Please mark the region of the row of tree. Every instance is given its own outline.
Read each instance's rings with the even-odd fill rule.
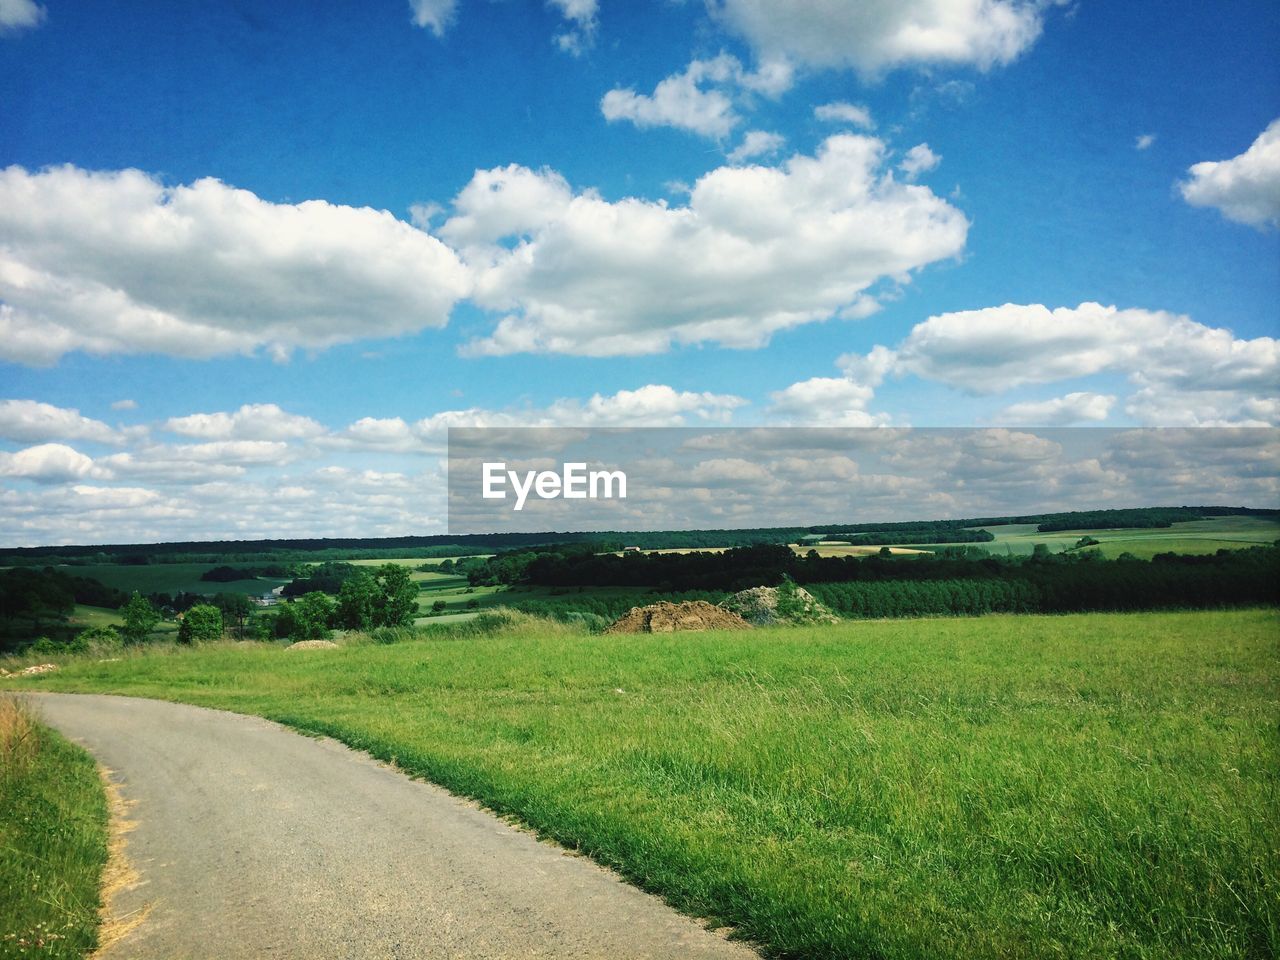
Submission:
[[[520,564],[516,582],[555,587],[641,587],[660,592],[733,591],[755,586],[776,584],[788,578],[812,588],[832,584],[831,605],[847,615],[902,616],[943,613],[1144,609],[1280,602],[1280,546],[1260,547],[1201,556],[1162,553],[1148,562],[1126,555],[1110,561],[1094,549],[1055,553],[1039,544],[1032,555],[1016,557],[973,556],[973,547],[927,556],[820,557],[815,550],[802,557],[787,547],[776,545],[734,549],[719,553],[599,555],[574,549],[494,557],[490,564],[503,576],[512,576],[513,565]],[[482,568],[472,575],[478,581],[491,574]]]
[[[959,538],[943,536],[949,530],[999,525],[1035,523],[1045,530],[1156,526],[1208,517],[1242,515],[1280,518],[1280,510],[1221,506],[1179,506],[980,517],[945,520],[811,525],[767,528],[633,532],[611,531],[572,533],[545,532],[418,536],[386,538],[297,539],[245,541],[199,541],[158,544],[101,545],[16,548],[0,551],[0,565],[40,565],[57,562],[86,563],[210,562],[223,564],[258,561],[303,561],[462,556],[573,542],[606,542],[639,546],[645,549],[723,547],[799,541],[813,534],[901,533],[891,543],[962,542]]]

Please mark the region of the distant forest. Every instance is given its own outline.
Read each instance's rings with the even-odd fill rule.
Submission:
[[[1056,613],[1082,611],[1194,608],[1280,603],[1280,547],[1262,546],[1207,555],[1158,554],[1149,562],[1125,555],[1110,561],[1096,551],[1053,553],[1041,544],[1029,557],[985,557],[966,547],[946,548],[940,555],[845,557],[799,556],[787,546],[770,545],[736,548],[720,553],[646,554],[600,554],[575,544],[538,551],[502,554],[485,561],[466,561],[457,567],[475,584],[500,583],[554,587],[641,587],[660,593],[737,590],[791,580],[806,587],[840,614],[857,618],[1022,612]]]
[[[86,545],[0,548],[0,566],[42,566],[47,564],[172,563],[320,562],[330,560],[455,557],[566,543],[603,543],[647,549],[666,548],[699,549],[802,542],[826,536],[865,545],[896,544],[919,545],[989,541],[992,535],[966,528],[1035,523],[1042,532],[1115,528],[1167,527],[1174,523],[1216,516],[1280,517],[1280,510],[1221,506],[1185,506],[1086,511],[943,520],[703,530],[627,532],[615,531],[568,533],[555,532],[412,536],[389,538],[324,538],[230,541],[194,541],[148,544]]]

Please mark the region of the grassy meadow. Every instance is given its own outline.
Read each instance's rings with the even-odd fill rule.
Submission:
[[[1055,552],[1074,546],[1081,537],[1088,536],[1100,541],[1097,549],[1109,559],[1127,552],[1141,559],[1149,559],[1157,553],[1209,554],[1221,549],[1236,550],[1273,543],[1280,538],[1280,522],[1265,517],[1230,516],[1176,523],[1166,528],[1142,528],[1037,532],[1035,524],[1011,524],[986,527],[996,537],[994,541],[976,545],[994,554],[1030,554],[1038,543],[1045,543]]]
[[[70,661],[57,673],[5,683],[34,689],[109,692],[178,700],[266,716],[308,732],[328,734],[472,798],[612,867],[691,914],[730,926],[773,956],[817,958],[1263,958],[1280,953],[1280,620],[1274,610],[851,622],[834,626],[701,634],[597,636],[526,618],[488,634],[476,623],[452,625],[394,645],[353,642],[341,649],[301,653],[260,645],[127,652],[119,662]]]
[[[137,591],[143,594],[162,593],[174,594],[185,592],[201,594],[228,593],[241,593],[253,596],[268,592],[273,588],[289,582],[289,578],[261,578],[223,582],[201,581],[201,575],[221,564],[213,563],[171,563],[129,564],[104,563],[63,565],[60,569],[75,576],[90,578],[127,593]]]
[[[12,695],[0,695],[0,958],[34,957],[82,958],[97,945],[99,880],[107,858],[107,804],[94,762],[85,752],[37,722],[36,717]]]

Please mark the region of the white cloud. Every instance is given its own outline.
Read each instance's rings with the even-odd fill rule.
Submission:
[[[795,384],[771,394],[772,402],[771,413],[793,425],[864,427],[878,426],[886,422],[885,416],[867,413],[866,406],[874,397],[874,388],[848,379],[815,377]]]
[[[245,404],[235,412],[200,413],[169,419],[162,424],[163,429],[180,435],[211,440],[280,440],[315,437],[325,433],[325,427],[308,417],[288,413],[275,404]]]
[[[633,88],[614,88],[601,99],[601,112],[609,122],[627,120],[642,128],[668,126],[716,139],[726,138],[741,119],[735,109],[735,101],[756,93],[775,98],[790,88],[794,79],[790,66],[783,60],[767,60],[753,72],[746,70],[738,59],[724,52],[711,60],[692,60],[683,73],[671,75],[658,83],[651,95],[638,94]]]
[[[57,443],[45,443],[12,453],[0,452],[0,476],[5,476],[32,480],[39,483],[60,483],[102,475],[91,458],[66,445]]]
[[[1280,119],[1276,119],[1260,134],[1246,152],[1229,160],[1199,162],[1189,169],[1190,178],[1179,185],[1183,197],[1190,205],[1216,207],[1228,219],[1255,227],[1280,226]]]
[[[110,409],[122,411],[129,411],[138,409],[138,403],[132,399],[126,398],[113,402]]]
[[[971,65],[983,70],[1011,62],[1034,43],[1041,31],[1045,3],[1020,0],[861,0],[857,2],[814,2],[810,0],[717,0],[711,7],[726,26],[746,39],[762,59],[787,59],[814,67],[853,68],[869,75],[894,67],[921,64]]]
[[[877,306],[866,290],[881,277],[905,283],[913,270],[962,252],[969,224],[961,212],[924,187],[898,183],[883,171],[885,144],[873,138],[844,134],[825,140],[815,156],[795,155],[778,167],[721,167],[701,177],[684,207],[632,198],[610,203],[591,191],[577,195],[554,217],[511,249],[490,249],[483,260],[467,253],[477,277],[473,300],[488,310],[507,312],[492,335],[469,346],[472,354],[505,354],[524,351],[601,355],[654,353],[674,343],[714,342],[733,347],[760,347],[776,331],[835,316],[865,316]],[[460,224],[471,216],[470,187],[461,194]],[[441,230],[446,237],[461,229],[451,220]],[[525,170],[520,176],[551,177]]]
[[[826,122],[851,124],[865,129],[874,129],[874,123],[870,113],[866,107],[842,101],[836,101],[814,107],[814,114],[817,119]]]
[[[1135,142],[1135,149],[1139,151],[1144,151],[1148,149],[1153,145],[1157,138],[1154,134],[1141,134],[1136,137]]]
[[[442,37],[445,32],[452,22],[456,14],[457,0],[409,0],[413,23],[417,26],[429,29],[438,37]]]
[[[15,33],[38,26],[43,22],[47,14],[45,8],[32,0],[0,0],[0,35]]]
[[[191,358],[268,348],[280,358],[296,347],[319,348],[364,337],[396,335],[445,325],[454,302],[468,293],[468,274],[454,253],[437,239],[381,211],[333,205],[320,200],[278,205],[210,178],[170,189],[139,170],[97,173],[66,166],[33,173],[13,165],[0,175],[0,358],[29,363],[49,363],[71,350],[105,353],[162,352]]]
[[[1044,401],[1023,402],[1008,406],[992,417],[994,421],[1007,424],[1047,426],[1063,426],[1088,421],[1105,421],[1116,400],[1114,396],[1081,391]]]
[[[572,191],[562,176],[547,168],[537,171],[513,164],[505,167],[476,171],[472,179],[453,200],[454,215],[440,228],[440,237],[457,246],[490,245],[505,237],[522,237],[533,233],[562,216],[572,201]]]
[[[601,112],[609,122],[627,120],[641,128],[668,126],[716,139],[725,138],[739,121],[730,96],[720,89],[703,89],[703,83],[726,83],[731,79],[737,61],[725,54],[712,60],[693,60],[683,73],[671,75],[658,83],[651,95],[638,94],[633,88],[615,88],[607,92],[601,100]]]
[[[753,130],[746,133],[741,144],[726,156],[730,163],[738,163],[747,159],[776,153],[786,142],[786,138],[776,133],[758,130]]]
[[[57,407],[46,403],[27,400],[2,400],[0,404],[0,437],[21,442],[33,442],[55,440],[87,440],[115,445],[123,440],[122,434],[100,421],[82,416],[78,410]]]
[[[545,407],[492,410],[477,407],[440,412],[412,423],[400,418],[362,418],[344,430],[321,441],[322,446],[353,450],[431,453],[441,451],[450,427],[494,428],[599,427],[633,426],[662,427],[701,423],[726,423],[734,411],[748,403],[738,396],[694,391],[679,391],[667,385],[651,384],[632,390],[620,390],[611,395],[595,394],[585,401],[567,398],[558,400]]]
[[[934,316],[914,328],[898,350],[897,369],[976,393],[996,393],[1024,384],[1051,382],[1111,370],[1130,371],[1146,383],[1157,383],[1177,390],[1222,389],[1273,392],[1280,374],[1280,342],[1270,336],[1241,341],[1225,329],[1207,327],[1188,318],[1164,312],[1083,303],[1079,307],[1051,309],[1039,304],[1003,306]]]
[[[296,451],[283,441],[253,440],[224,440],[195,444],[183,444],[143,448],[140,452],[141,457],[162,460],[174,459],[202,463],[245,465],[278,465],[287,462],[295,457]]]
[[[209,462],[208,458],[191,458],[170,447],[149,448],[140,453],[124,452],[101,458],[97,461],[97,466],[113,479],[136,478],[157,483],[189,484],[213,480],[238,478],[246,474],[246,467],[239,464]]]
[[[920,174],[934,169],[941,163],[942,157],[934,153],[926,143],[921,143],[908,150],[899,166],[908,180],[914,181]]]
[[[1137,389],[1124,405],[1125,413],[1151,426],[1263,425],[1280,423],[1280,403],[1274,399],[1280,382],[1280,340],[1269,337],[1238,339],[1228,329],[1207,327],[1186,317],[1163,312],[1084,303],[1073,309],[1017,304],[933,316],[914,327],[896,350],[878,346],[867,355],[849,354],[837,360],[850,381],[876,387],[888,373],[909,374],[978,395],[1000,394],[1021,385],[1057,382],[1109,372],[1124,374]],[[1104,419],[1114,398],[1082,390],[1053,401],[1012,405],[994,417],[999,420],[1050,424]]]
[[[597,24],[598,0],[547,0],[548,5],[558,9],[568,23],[567,29],[554,36],[554,41],[561,50],[576,56],[580,54],[593,45]]]
[[[748,402],[737,396],[706,392],[678,391],[669,386],[651,384],[632,390],[621,390],[611,395],[595,394],[584,403],[573,400],[559,400],[547,409],[548,425],[569,426],[679,426],[688,423],[691,416],[695,422],[726,422],[734,411]]]

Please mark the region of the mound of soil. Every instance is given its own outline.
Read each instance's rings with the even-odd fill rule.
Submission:
[[[837,623],[840,619],[802,587],[793,587],[793,598],[779,610],[779,589],[770,587],[757,587],[741,591],[722,602],[720,606],[725,610],[738,615],[753,625]]]
[[[286,650],[332,649],[337,649],[339,645],[331,641],[323,640],[308,640],[296,642],[286,647]]]
[[[609,634],[636,633],[661,633],[679,631],[724,630],[737,630],[750,629],[752,625],[736,614],[704,601],[692,601],[677,603],[663,601],[652,605],[635,607],[605,630]]]

